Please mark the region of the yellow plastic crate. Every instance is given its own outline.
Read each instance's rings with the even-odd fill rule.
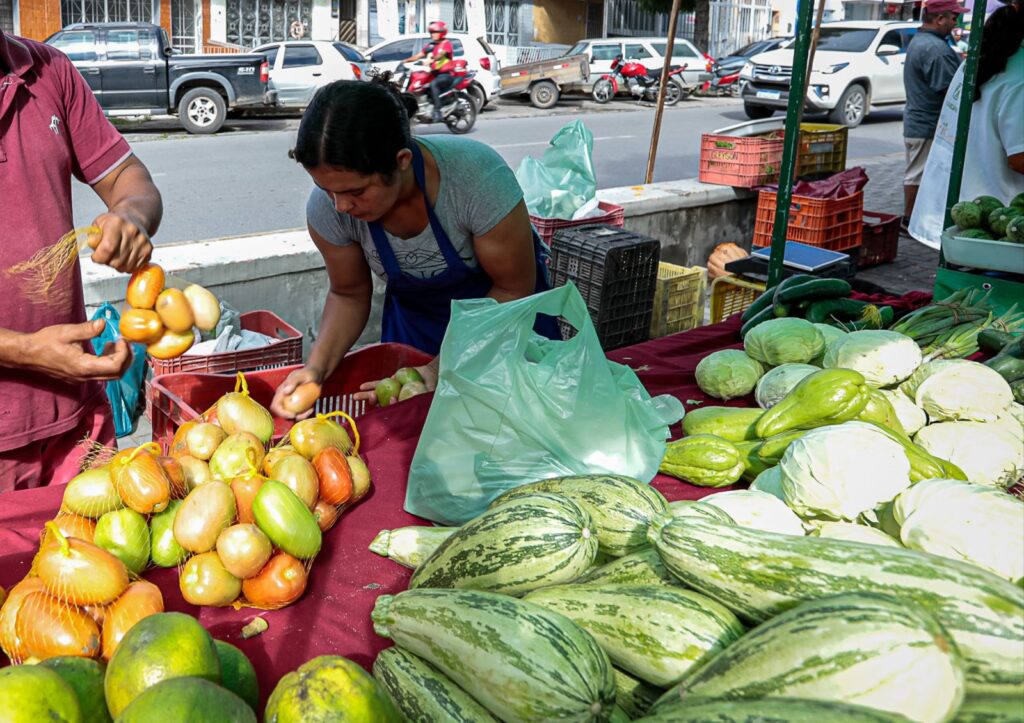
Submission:
[[[711,288],[711,302],[710,323],[718,323],[748,308],[766,288],[765,283],[735,275],[729,275],[714,279]]]
[[[706,269],[700,266],[686,267],[660,261],[658,271],[650,332],[650,338],[656,338],[692,329],[701,324],[703,313],[706,282]]]
[[[798,151],[797,174],[801,176],[812,175],[828,175],[841,172],[846,169],[848,128],[840,125],[811,123],[802,123]]]

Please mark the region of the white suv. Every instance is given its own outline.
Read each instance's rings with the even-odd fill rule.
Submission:
[[[852,127],[859,125],[872,109],[906,103],[903,75],[907,49],[919,27],[917,23],[846,21],[826,24],[822,27],[806,96],[805,111],[828,113],[831,122]],[[768,118],[775,110],[787,108],[794,50],[781,49],[754,56],[741,70],[741,95],[747,116],[752,119]]]

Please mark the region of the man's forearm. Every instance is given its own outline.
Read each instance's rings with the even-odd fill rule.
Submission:
[[[0,328],[0,366],[7,367],[20,367],[24,365],[26,350],[26,335],[22,333],[16,332],[6,329]]]

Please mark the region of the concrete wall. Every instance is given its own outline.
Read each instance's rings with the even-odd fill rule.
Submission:
[[[558,44],[572,45],[586,36],[586,26],[587,4],[586,0],[534,0],[533,9],[533,38],[536,42]]]
[[[262,235],[158,246],[153,257],[170,274],[204,286],[239,311],[262,309],[273,311],[304,334],[306,354],[316,333],[328,285],[322,259],[303,229]],[[599,199],[621,205],[626,209],[626,228],[662,241],[662,260],[681,265],[705,265],[708,255],[717,243],[733,242],[749,249],[757,195],[727,187],[702,184],[693,179],[673,182],[598,191]],[[122,308],[127,277],[106,267],[86,262],[82,262],[86,304],[90,313],[106,300]],[[359,343],[364,344],[379,340],[383,283],[375,279],[374,301],[370,321]]]

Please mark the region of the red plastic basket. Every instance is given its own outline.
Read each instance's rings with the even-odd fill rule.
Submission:
[[[864,268],[894,261],[897,257],[898,253],[900,229],[900,215],[886,214],[877,212],[865,211],[863,216],[862,229],[862,244],[859,250],[858,267]]]
[[[623,207],[611,203],[599,202],[597,207],[606,213],[601,215],[579,220],[566,220],[545,218],[531,215],[530,218],[542,241],[550,247],[555,232],[561,229],[580,226],[600,224],[613,226],[621,228],[624,226],[625,211]]]
[[[854,248],[861,244],[863,218],[863,193],[859,192],[851,196],[840,199],[819,199],[801,196],[793,196],[790,211],[786,240],[798,242],[834,251],[842,251]],[[754,247],[766,247],[771,245],[775,215],[777,194],[773,191],[759,191],[753,242]]]
[[[767,134],[752,136],[733,136],[721,134],[702,134],[699,167],[699,180],[704,183],[750,188],[777,181],[782,157],[783,141],[781,132],[774,131]]]
[[[343,411],[353,417],[359,417],[366,412],[365,403],[356,401],[353,396],[364,382],[376,380],[405,366],[422,366],[431,360],[431,356],[406,345],[385,343],[366,347],[347,355],[322,386],[322,394],[315,408],[316,413]],[[158,377],[153,380],[152,417],[153,439],[168,451],[176,430],[183,423],[197,419],[224,394],[234,390],[236,377],[216,374],[177,373]],[[297,366],[289,366],[251,372],[245,375],[251,397],[268,408],[278,387]],[[275,418],[275,442],[285,435],[293,422]]]

